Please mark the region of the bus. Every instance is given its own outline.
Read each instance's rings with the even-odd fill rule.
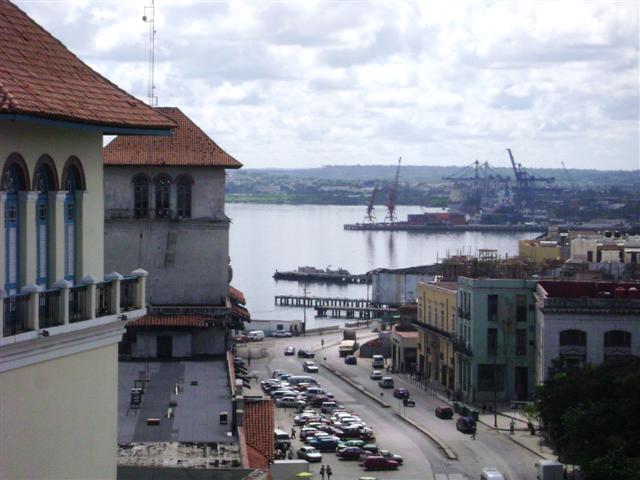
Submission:
[[[359,344],[354,340],[345,340],[340,343],[338,348],[340,357],[346,357],[347,355],[351,355],[355,353],[359,348]]]

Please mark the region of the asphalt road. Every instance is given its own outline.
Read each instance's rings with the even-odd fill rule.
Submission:
[[[476,440],[456,430],[454,420],[440,420],[433,415],[434,408],[440,404],[437,399],[396,376],[396,386],[405,386],[416,401],[416,408],[403,408],[400,402],[392,397],[392,390],[384,390],[384,398],[392,408],[384,408],[364,394],[326,370],[322,368],[316,376],[324,389],[333,392],[337,401],[360,415],[366,423],[374,429],[378,446],[404,456],[404,464],[399,470],[390,472],[374,472],[377,479],[428,480],[459,480],[479,478],[481,469],[487,466],[494,466],[506,474],[509,480],[535,480],[534,464],[536,457],[501,434],[479,424]],[[346,365],[338,355],[336,342],[341,338],[338,334],[325,334],[324,336],[271,339],[260,342],[260,347],[267,347],[270,356],[263,359],[253,359],[249,370],[257,372],[261,378],[269,378],[273,369],[282,369],[295,374],[303,374],[302,359],[283,355],[284,346],[318,348],[323,337],[326,348],[316,352],[316,362],[321,363],[326,356],[326,363],[376,395],[383,391],[369,377],[372,361],[360,358],[358,365]],[[329,463],[334,471],[333,480],[359,478],[363,472],[356,462],[340,462],[334,454],[324,454],[323,463]],[[398,414],[405,415],[433,432],[457,454],[459,460],[448,460],[432,441],[422,433],[398,418]],[[276,422],[288,432],[291,428],[293,413],[284,409],[277,409]],[[320,464],[314,464],[311,471],[318,472]]]

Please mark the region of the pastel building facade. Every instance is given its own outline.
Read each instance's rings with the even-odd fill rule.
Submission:
[[[0,43],[0,268],[1,276],[0,341],[0,478],[116,479],[117,377],[117,345],[124,330],[122,320],[139,318],[146,313],[145,285],[146,272],[135,267],[125,272],[106,272],[103,266],[103,170],[101,150],[103,134],[168,134],[174,123],[121,90],[88,67],[13,4],[0,1],[0,36],[11,41]]]

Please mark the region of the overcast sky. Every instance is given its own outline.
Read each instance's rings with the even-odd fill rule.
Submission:
[[[393,164],[401,154],[404,163],[416,165],[466,165],[477,159],[499,166],[508,166],[507,146],[526,167],[559,167],[562,160],[568,168],[640,169],[639,2],[572,2],[444,1],[412,2],[314,1],[268,2],[156,1],[156,91],[161,106],[178,106],[226,150],[248,167],[313,167],[330,164]],[[114,2],[18,0],[17,4],[88,64],[137,97],[146,99],[148,71],[148,26],[141,18],[150,0]]]

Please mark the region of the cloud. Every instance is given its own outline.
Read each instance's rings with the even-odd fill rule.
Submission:
[[[525,166],[557,166],[560,161],[596,168],[637,168],[639,139],[639,15],[636,3],[599,1],[524,2],[322,2],[182,1],[156,0],[156,92],[162,105],[178,105],[223,147],[249,167],[319,166],[323,164],[392,163],[400,153],[408,163],[467,165],[477,158],[506,166],[505,147],[513,146]],[[73,2],[17,0],[17,4],[88,64],[131,93],[144,99],[147,93],[149,24],[142,21],[144,2]]]

